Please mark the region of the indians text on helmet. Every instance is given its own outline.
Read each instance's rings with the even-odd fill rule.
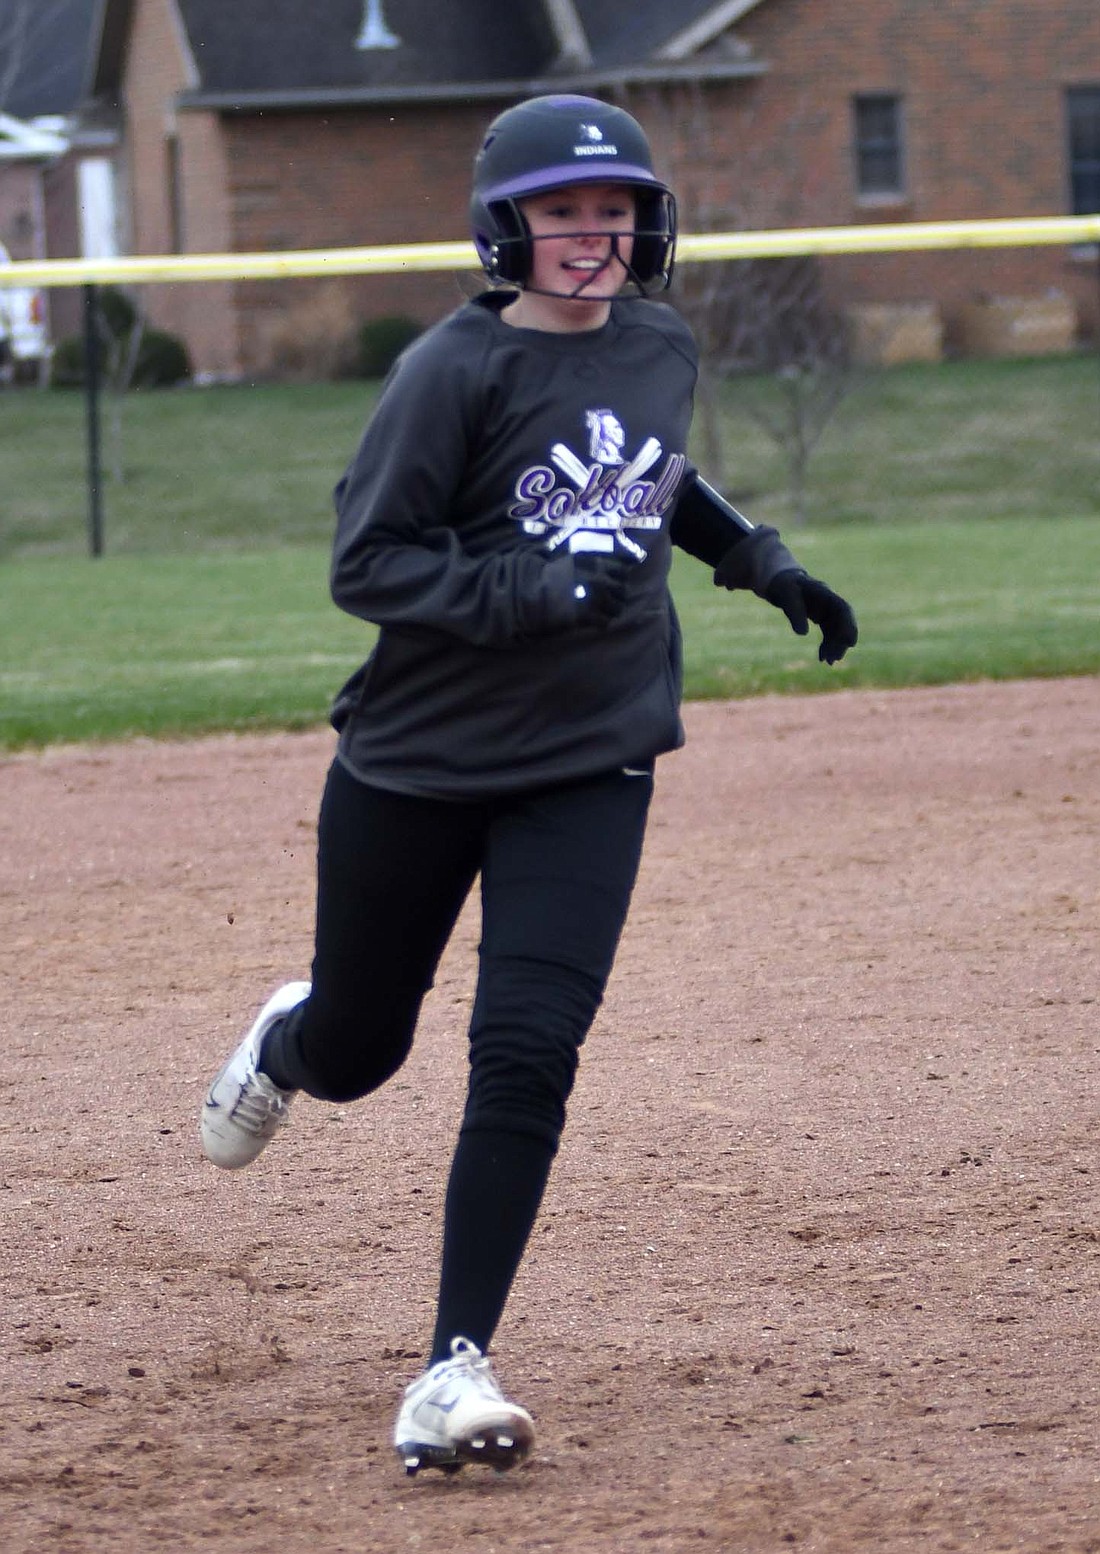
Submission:
[[[579,127],[580,143],[575,145],[573,149],[576,156],[610,155],[618,155],[618,146],[604,143],[603,134],[598,125],[588,122],[582,122]]]

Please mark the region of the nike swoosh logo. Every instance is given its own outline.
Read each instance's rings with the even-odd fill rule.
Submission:
[[[460,1400],[457,1395],[446,1402],[425,1401],[427,1405],[448,1416],[455,1408]]]

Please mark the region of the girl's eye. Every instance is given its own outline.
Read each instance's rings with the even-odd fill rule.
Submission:
[[[585,224],[583,214],[579,207],[569,202],[558,202],[541,207],[540,215],[545,219],[569,224],[575,228]],[[620,222],[629,220],[633,213],[633,207],[617,202],[600,208],[594,219],[591,215],[587,218],[587,225],[598,225],[602,222]]]

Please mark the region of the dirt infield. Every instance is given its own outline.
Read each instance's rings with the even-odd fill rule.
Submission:
[[[300,1101],[291,1128],[250,1172],[222,1175],[199,1159],[194,1120],[206,1081],[268,990],[308,970],[315,808],[331,746],[327,734],[55,750],[2,762],[4,1058],[0,1091],[3,1385],[0,1407],[0,1546],[6,1554],[213,1549],[220,1554],[353,1554],[367,1550],[678,1551],[1100,1551],[1100,1233],[1097,1053],[1100,1043],[1100,683],[1076,680],[689,707],[689,747],[663,762],[647,857],[614,982],[589,1044],[550,1193],[496,1345],[501,1380],[537,1416],[537,1453],[519,1472],[405,1479],[388,1443],[400,1387],[418,1370],[430,1321],[443,1175],[461,1103],[476,913],[466,914],[428,1004],[414,1058],[380,1097],[343,1110]]]

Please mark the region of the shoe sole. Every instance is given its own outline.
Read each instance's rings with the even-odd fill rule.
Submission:
[[[501,1473],[516,1467],[528,1456],[534,1441],[533,1433],[525,1429],[507,1429],[496,1427],[449,1445],[437,1445],[414,1442],[400,1443],[395,1448],[408,1477],[415,1477],[421,1469],[438,1468],[448,1475],[456,1473],[467,1463],[489,1466]]]

